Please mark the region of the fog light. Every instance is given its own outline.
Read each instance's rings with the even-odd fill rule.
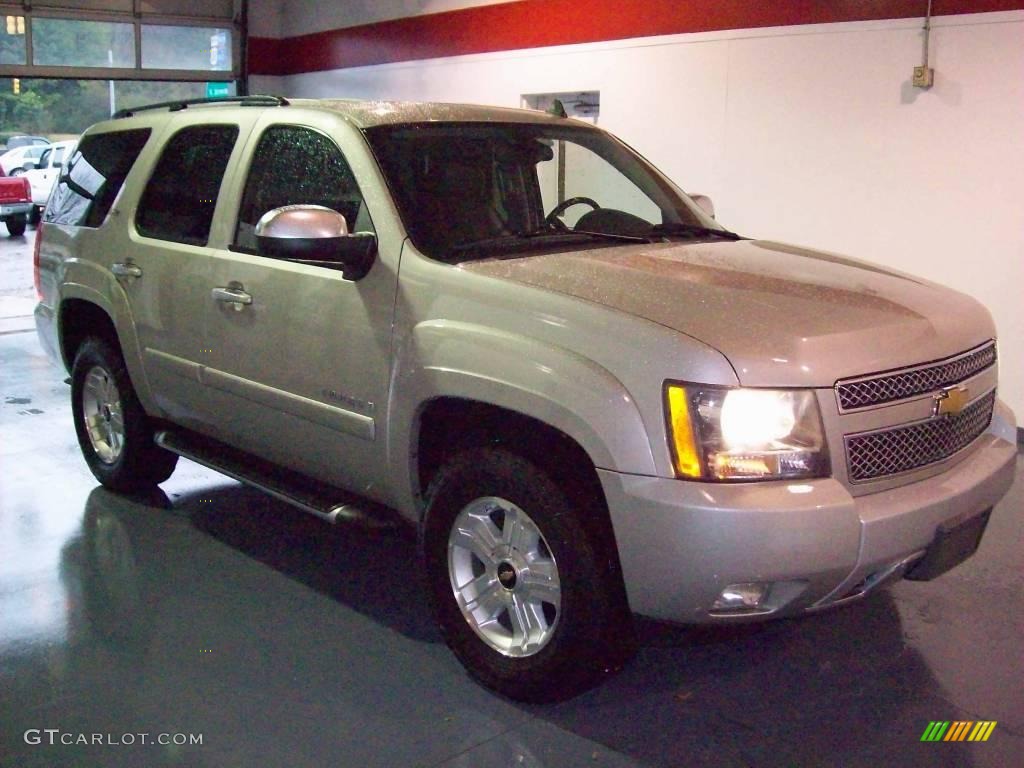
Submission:
[[[712,607],[712,611],[737,611],[754,610],[760,608],[768,595],[770,584],[760,583],[740,583],[727,586],[719,595]]]

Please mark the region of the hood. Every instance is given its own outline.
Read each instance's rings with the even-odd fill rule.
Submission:
[[[956,291],[871,264],[835,255],[764,241],[740,241],[693,244],[670,243],[593,249],[513,259],[464,263],[461,269],[573,296],[658,323],[714,347],[730,360],[742,385],[830,387],[839,379],[935,360],[966,350],[996,336],[990,315],[978,302]]]

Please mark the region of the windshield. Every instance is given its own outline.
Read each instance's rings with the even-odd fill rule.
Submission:
[[[370,128],[365,133],[383,170],[410,237],[419,250],[430,257],[449,262],[514,255],[578,246],[580,240],[611,243],[642,242],[673,236],[710,237],[728,234],[646,161],[608,133],[583,126],[519,123],[463,123],[411,124]]]

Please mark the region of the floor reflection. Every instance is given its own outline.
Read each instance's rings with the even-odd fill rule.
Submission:
[[[88,495],[79,533],[63,550],[61,572],[68,598],[68,634],[80,655],[91,640],[91,653],[128,697],[138,696],[141,682],[157,683],[171,709],[185,709],[195,695],[246,691],[282,713],[292,704],[328,703],[377,713],[389,707],[396,724],[410,716],[402,703],[408,694],[455,681],[485,698],[490,696],[466,681],[437,640],[417,575],[413,542],[402,536],[330,527],[259,493],[232,483],[170,499],[162,494],[131,498],[97,488]],[[863,740],[863,731],[886,730],[899,741],[913,740],[919,700],[939,693],[925,661],[904,642],[899,614],[890,594],[874,600],[804,620],[708,629],[685,629],[652,622],[641,622],[641,651],[620,676],[585,696],[555,707],[512,707],[490,698],[517,719],[536,718],[589,743],[611,746],[620,758],[656,765],[736,763],[773,764],[779,743],[787,743],[786,760],[807,765],[825,751],[859,761],[883,757],[891,739]],[[544,765],[542,756],[507,732],[503,743],[526,765]],[[410,690],[399,671],[420,671]],[[448,668],[439,681],[424,662]],[[489,721],[485,727],[501,732],[504,721]],[[383,644],[368,647],[365,641],[387,637]],[[944,756],[962,760],[955,748]]]

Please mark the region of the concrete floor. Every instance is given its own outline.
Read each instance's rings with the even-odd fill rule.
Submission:
[[[153,497],[131,499],[99,489],[80,458],[71,422],[66,374],[48,363],[22,317],[0,324],[0,763],[4,766],[551,766],[1012,766],[1024,755],[1024,518],[1024,460],[1011,494],[996,510],[976,557],[932,583],[904,582],[864,602],[808,618],[727,630],[688,630],[643,622],[639,654],[625,671],[597,690],[557,706],[529,707],[506,702],[472,683],[439,639],[426,605],[409,537],[333,527],[186,461]],[[995,720],[999,723],[986,743],[920,743],[931,720]],[[32,276],[12,250],[26,251],[26,242],[0,242],[0,275]],[[145,745],[133,734],[201,736],[202,745]],[[97,733],[112,744],[60,745]],[[32,293],[16,286],[0,297],[26,300]]]

